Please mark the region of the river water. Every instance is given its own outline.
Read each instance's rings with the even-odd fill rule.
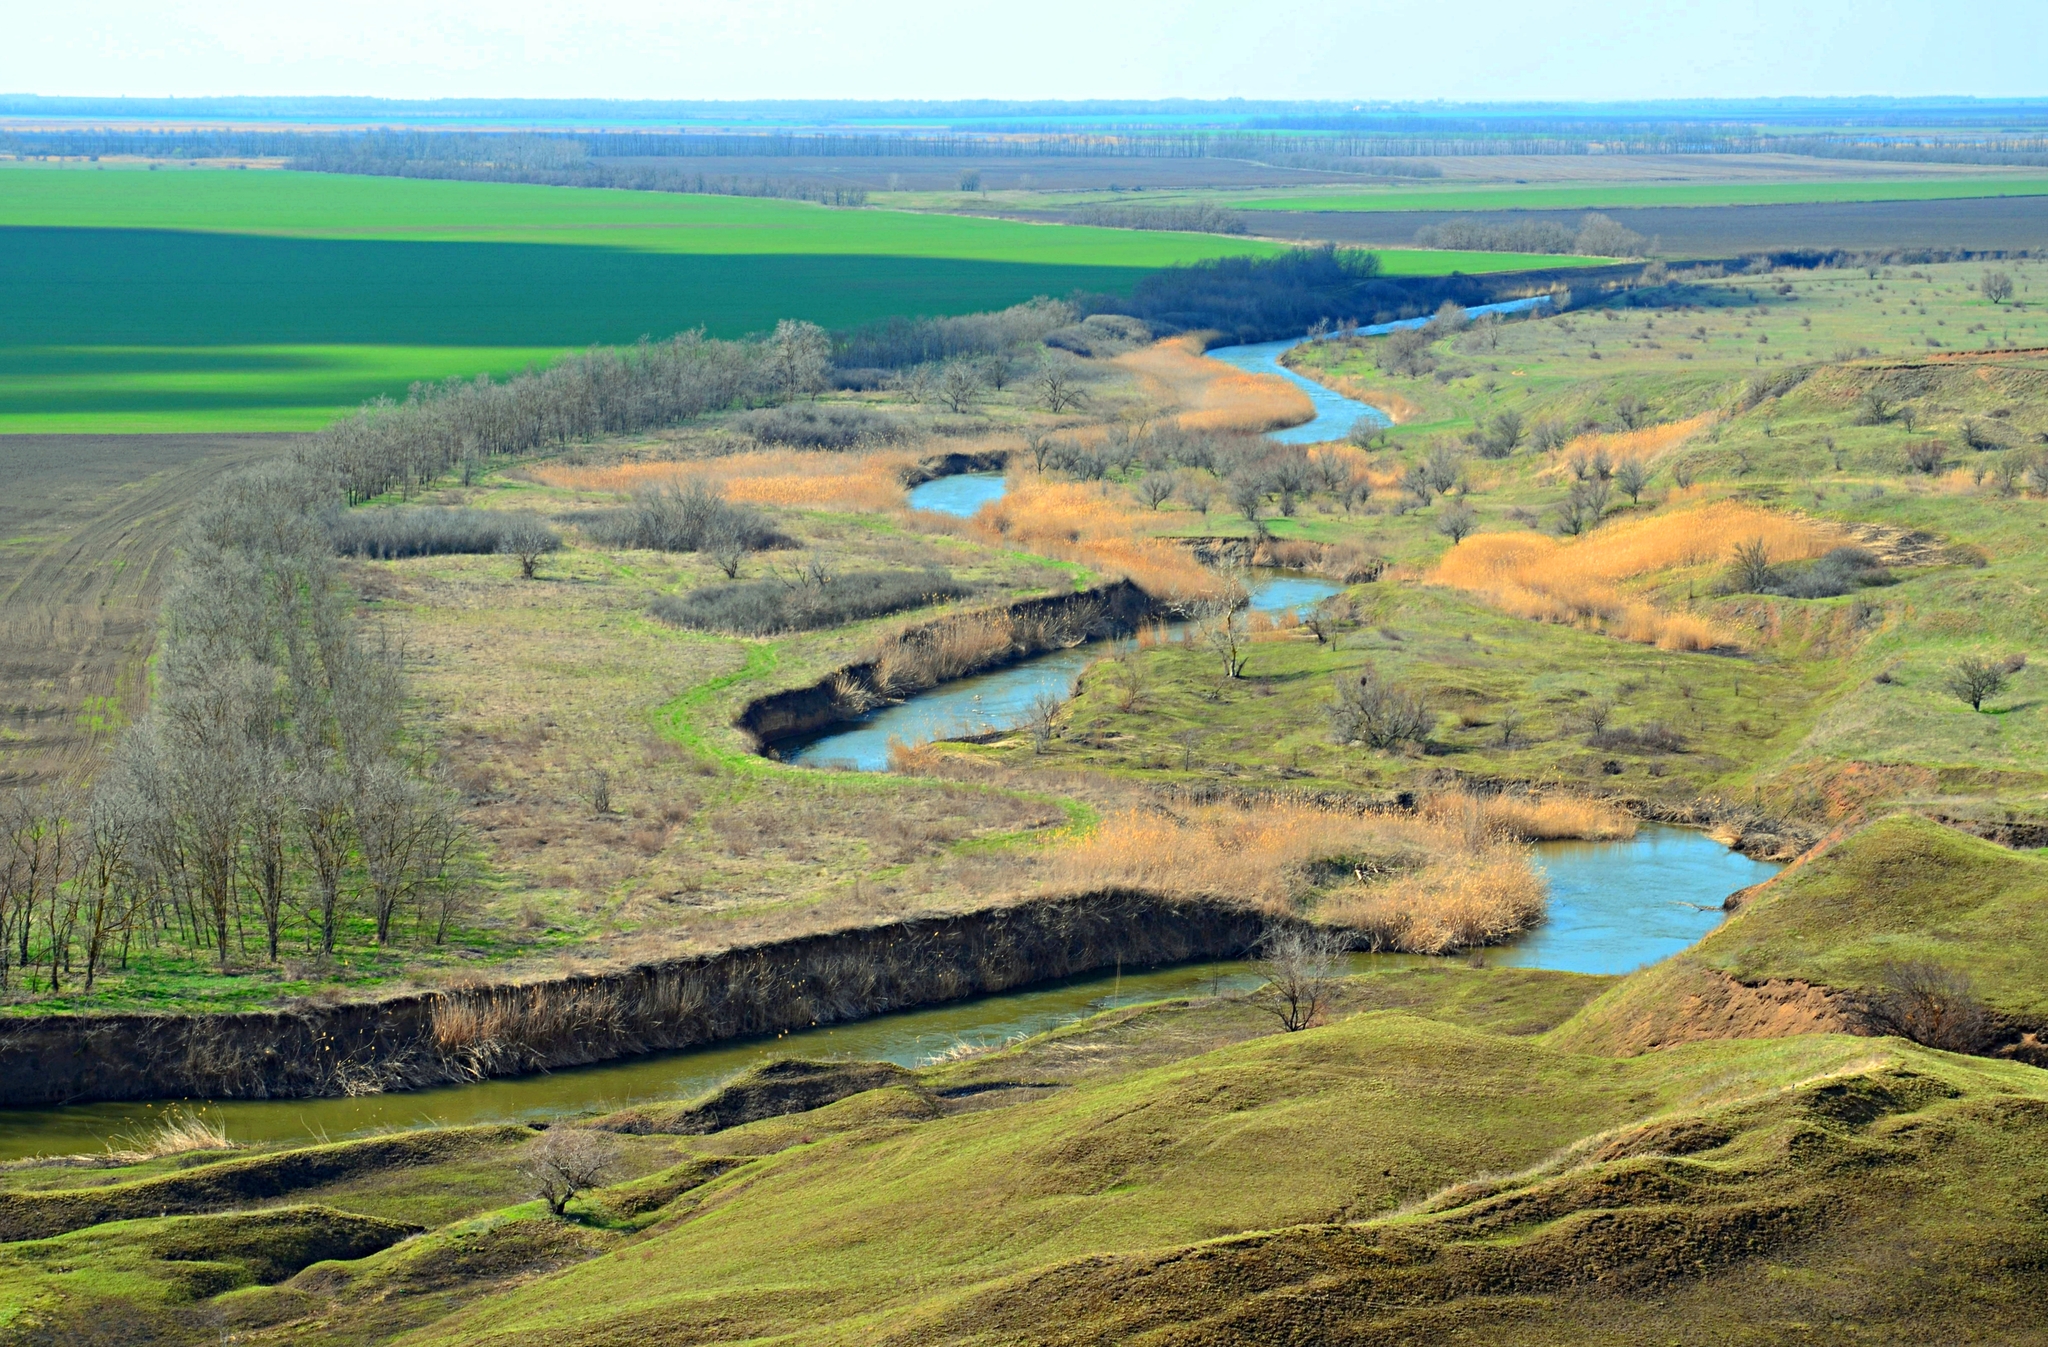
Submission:
[[[913,745],[1017,728],[1027,723],[1032,704],[1047,694],[1064,700],[1073,694],[1075,683],[1087,665],[1117,648],[1121,642],[1104,640],[1042,655],[993,672],[947,683],[811,739],[793,738],[779,746],[786,761],[805,766],[871,771],[888,771],[888,752],[892,739]],[[1251,609],[1264,613],[1300,612],[1343,588],[1336,583],[1296,573],[1259,569],[1247,578]]]
[[[239,1142],[282,1142],[342,1137],[385,1128],[540,1119],[700,1094],[750,1066],[781,1056],[879,1060],[919,1066],[960,1045],[987,1045],[1046,1030],[1116,1006],[1177,996],[1251,990],[1262,981],[1248,962],[1221,961],[1156,969],[1111,971],[847,1024],[516,1078],[363,1098],[218,1102],[203,1106]],[[1551,885],[1551,919],[1516,943],[1482,952],[1492,964],[1611,974],[1626,973],[1687,946],[1718,924],[1726,894],[1766,879],[1780,867],[1732,853],[1698,832],[1651,826],[1630,842],[1545,844],[1534,849]],[[172,1104],[108,1103],[45,1109],[0,1111],[0,1158],[97,1151],[123,1135],[149,1130]],[[1353,970],[1431,963],[1422,956],[1356,955]]]

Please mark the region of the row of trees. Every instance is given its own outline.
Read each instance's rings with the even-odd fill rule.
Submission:
[[[534,452],[591,438],[679,424],[710,411],[815,392],[824,387],[830,365],[831,339],[814,324],[785,320],[763,341],[719,341],[694,332],[626,348],[596,348],[498,383],[487,376],[435,385],[416,384],[403,404],[380,399],[313,436],[304,456],[334,476],[350,505],[393,491],[406,495],[458,469],[466,481],[475,465],[496,456]]]
[[[258,467],[230,477],[188,522],[180,541],[180,564],[164,602],[155,688],[148,710],[123,734],[106,769],[88,792],[56,789],[18,794],[9,802],[0,872],[0,989],[62,990],[75,978],[87,991],[110,961],[126,962],[136,945],[205,953],[224,969],[239,957],[279,958],[289,940],[312,952],[333,953],[348,923],[360,921],[381,945],[411,930],[428,939],[444,938],[464,899],[463,839],[454,794],[436,779],[402,732],[400,656],[387,640],[362,632],[337,574],[327,524],[342,492],[332,466],[312,457]]]

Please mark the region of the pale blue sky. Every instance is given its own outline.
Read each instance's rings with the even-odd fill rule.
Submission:
[[[95,95],[353,94],[396,97],[935,98],[1216,97],[1559,100],[1795,94],[2048,94],[2048,0],[1324,0],[1314,4],[1202,0],[1173,4],[1064,0],[999,5],[908,0],[608,0],[580,6],[553,0],[344,0],[315,5],[263,0],[81,0],[23,4],[10,15],[0,47],[0,92]]]

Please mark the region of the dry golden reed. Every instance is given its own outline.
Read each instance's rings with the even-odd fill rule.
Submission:
[[[729,500],[760,505],[866,511],[898,510],[905,505],[904,476],[916,457],[900,450],[853,453],[771,450],[701,460],[641,462],[598,467],[545,464],[529,470],[535,481],[568,490],[626,493],[654,487],[700,484],[721,491]]]
[[[1293,914],[1311,893],[1321,890],[1315,919],[1358,932],[1372,948],[1429,954],[1500,941],[1543,919],[1546,889],[1526,850],[1498,834],[1468,827],[1464,818],[1332,812],[1304,805],[1271,804],[1253,808],[1208,805],[1177,813],[1130,810],[1106,816],[1095,830],[1052,851],[1041,872],[1049,886],[1062,890],[1117,887],[1175,896],[1220,898],[1251,903],[1273,914]]]
[[[1629,459],[1647,462],[1683,444],[1718,421],[1718,413],[1706,412],[1686,419],[1624,431],[1592,432],[1576,437],[1564,446],[1560,467],[1549,471],[1558,472],[1576,455],[1590,456],[1603,451],[1613,463]]]
[[[1279,376],[1250,374],[1204,356],[1200,337],[1190,335],[1170,339],[1116,358],[1113,363],[1135,375],[1145,394],[1173,409],[1181,429],[1263,431],[1301,424],[1314,419],[1314,406],[1304,391]]]
[[[1736,543],[1762,540],[1773,562],[1816,557],[1844,541],[1838,531],[1818,523],[1729,501],[1723,501],[1614,524],[1567,543],[1535,532],[1476,534],[1448,552],[1428,579],[1481,596],[1506,612],[1530,619],[1580,626],[1662,649],[1695,651],[1738,645],[1733,635],[1697,615],[1667,612],[1648,600],[1622,592],[1618,583],[1677,568],[1727,561]]]
[[[1504,794],[1478,795],[1463,791],[1444,791],[1426,797],[1420,807],[1421,816],[1440,827],[1454,830],[1480,844],[1502,841],[1529,842],[1564,840],[1625,840],[1635,835],[1638,825],[1634,816],[1609,802],[1565,794],[1533,796]]]
[[[1149,534],[1160,523],[1154,513],[1140,510],[1126,495],[1099,484],[1054,481],[1013,472],[1006,495],[982,508],[967,525],[971,532],[985,541],[1076,562],[1108,576],[1130,579],[1154,597],[1171,602],[1219,593],[1222,583],[1181,545]]]

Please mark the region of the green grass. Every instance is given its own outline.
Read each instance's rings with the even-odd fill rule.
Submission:
[[[1418,188],[1363,188],[1342,193],[1308,188],[1297,194],[1261,196],[1227,202],[1232,208],[1256,211],[1477,211],[1764,205],[1852,202],[1909,201],[2048,195],[2048,178],[1978,176],[1848,181],[1706,183],[1644,183]]]
[[[1126,290],[1151,270],[1222,255],[1277,253],[1282,245],[1216,236],[1080,227],[758,199],[261,171],[0,169],[0,285],[14,300],[0,318],[0,433],[313,429],[374,395],[401,397],[412,381],[507,374],[591,343],[626,343],[701,326],[715,336],[738,337],[794,316],[838,328],[889,316],[995,310],[1040,295]],[[1402,250],[1385,255],[1388,275],[1428,275],[1566,265],[1573,259]]]
[[[0,170],[0,285],[13,299],[0,323],[0,432],[312,429],[373,395],[401,396],[412,380],[506,374],[589,343],[627,342],[701,326],[718,336],[738,336],[795,316],[838,328],[893,314],[965,313],[1078,290],[1121,290],[1158,267],[1230,253],[1277,251],[1277,245],[1207,236],[1041,227],[1002,221],[823,207],[799,202],[268,172],[21,169]]]

